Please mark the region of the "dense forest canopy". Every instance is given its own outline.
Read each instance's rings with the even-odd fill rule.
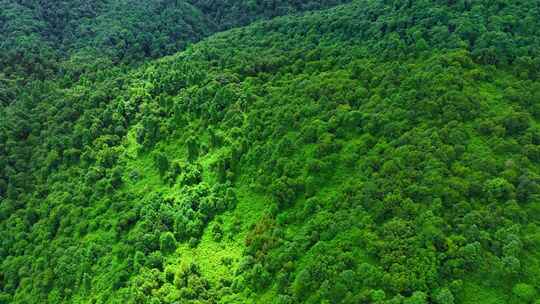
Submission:
[[[137,64],[149,58],[157,58],[183,50],[186,46],[215,32],[247,24],[254,21],[291,13],[324,8],[348,1],[344,0],[250,1],[238,0],[216,1],[158,0],[145,1],[121,0],[64,1],[62,0],[38,1],[1,0],[0,5],[0,29],[1,37],[0,80],[7,78],[24,84],[30,79],[50,79],[55,76],[69,73],[70,79],[77,75],[95,67],[95,61],[107,64]]]
[[[404,304],[429,303],[540,303],[540,1],[435,0],[269,1],[91,1],[47,2],[0,0],[0,269],[0,303],[389,303]]]

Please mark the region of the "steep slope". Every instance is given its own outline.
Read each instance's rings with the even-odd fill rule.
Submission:
[[[119,67],[82,75],[77,82],[45,81],[31,88],[17,103],[1,110],[0,138],[1,256],[0,286],[4,302],[151,303],[532,303],[539,300],[540,141],[538,8],[535,2],[507,1],[360,1],[304,16],[284,17],[217,34],[177,54],[131,70]]]
[[[101,62],[102,66],[139,64],[146,59],[162,57],[182,50],[191,43],[198,41],[212,33],[238,26],[246,25],[254,21],[291,13],[326,8],[349,1],[347,0],[316,0],[257,2],[249,2],[242,0],[220,1],[219,5],[203,1],[187,1],[153,0],[144,2],[131,0],[51,1],[38,1],[0,0],[0,87],[0,105],[12,102],[19,91],[7,86],[4,82],[14,82],[22,91],[25,84],[34,79],[44,80],[59,76],[73,79],[95,67],[96,62]]]

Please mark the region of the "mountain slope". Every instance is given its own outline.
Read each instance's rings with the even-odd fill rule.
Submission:
[[[536,2],[504,1],[360,1],[304,16],[283,17],[214,35],[180,53],[130,69],[116,67],[83,75],[74,82],[45,81],[33,87],[13,105],[2,109],[0,174],[2,263],[0,285],[4,302],[154,303],[535,303],[540,291],[539,169],[540,152],[538,58],[538,8]]]
[[[162,57],[183,50],[188,45],[218,31],[249,24],[254,21],[292,13],[331,7],[349,0],[307,0],[295,1],[247,2],[243,0],[220,1],[219,4],[203,1],[185,1],[155,0],[143,2],[128,0],[115,1],[105,0],[79,1],[33,1],[1,0],[0,5],[0,51],[3,55],[0,59],[0,105],[9,103],[15,99],[13,91],[3,85],[3,79],[14,82],[20,87],[35,79],[50,79],[57,76],[74,78],[94,67],[94,62],[102,62],[104,66],[141,64],[145,59]]]

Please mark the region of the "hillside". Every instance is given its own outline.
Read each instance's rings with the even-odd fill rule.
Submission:
[[[334,6],[334,2],[265,2],[260,11],[250,8],[260,2],[181,3],[194,9],[185,15],[211,25],[185,40],[172,39],[175,46],[160,53],[139,55],[133,48],[126,51],[135,61],[115,61],[105,47],[85,58],[68,56],[57,62],[74,67],[18,85],[9,76],[2,82],[11,99],[0,111],[0,303],[438,303],[540,303],[540,39],[540,10],[537,1],[390,1],[358,0],[335,7],[301,14],[288,13]],[[98,16],[122,14],[123,9],[111,10],[103,6]],[[76,25],[107,19],[76,17]],[[132,15],[135,22],[144,22],[150,14]],[[252,13],[251,17],[234,17],[245,10]]]
[[[157,58],[183,50],[190,44],[219,31],[282,15],[331,7],[350,0],[308,0],[286,1],[281,0],[263,1],[230,0],[222,1],[151,0],[143,2],[131,0],[109,0],[73,1],[0,0],[0,54],[0,106],[13,100],[31,80],[41,80],[66,77],[72,81],[82,74],[89,73],[96,69],[104,69],[112,65],[126,65],[132,67],[152,58]]]

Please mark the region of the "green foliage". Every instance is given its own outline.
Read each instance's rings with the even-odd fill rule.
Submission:
[[[157,168],[160,175],[163,176],[169,169],[170,163],[167,157],[163,152],[159,151],[153,154],[153,159],[155,167]]]
[[[13,0],[4,0],[0,14],[0,26],[2,30],[2,42],[0,52],[4,55],[0,59],[0,105],[12,102],[18,94],[17,85],[27,85],[28,80],[58,77],[59,81],[70,79],[77,79],[88,73],[92,74],[111,65],[130,65],[139,63],[149,58],[156,58],[171,54],[184,49],[191,43],[198,41],[215,32],[247,24],[259,19],[266,19],[291,13],[326,8],[349,0],[304,0],[291,3],[284,1],[270,5],[236,0],[224,1],[218,4],[201,1],[157,1],[153,0],[143,4],[136,1],[126,0],[117,1],[99,0],[88,3],[79,0],[66,2],[42,3],[34,0],[23,3]]]
[[[527,284],[521,283],[517,283],[512,289],[512,293],[518,298],[520,302],[525,303],[532,303],[536,298],[537,293],[534,287]]]
[[[447,288],[443,288],[436,292],[434,298],[435,303],[440,304],[451,304],[455,303],[454,297],[451,291]]]
[[[319,12],[281,17],[220,33],[189,46],[214,32],[262,19],[332,6],[347,1],[284,1],[262,2],[151,1],[143,4],[130,1],[24,3],[7,0],[1,4],[0,150],[0,303],[387,303],[533,303],[538,300],[540,270],[538,266],[540,193],[539,69],[539,14],[533,1],[358,1]],[[146,60],[181,51],[158,60]]]
[[[415,292],[408,298],[404,300],[404,304],[421,304],[428,303],[426,298],[427,298],[425,293],[418,291],[416,292]]]
[[[169,253],[175,250],[176,246],[176,241],[173,233],[171,232],[165,232],[160,235],[160,251]]]
[[[188,153],[188,159],[192,161],[196,159],[199,155],[199,145],[196,138],[193,136],[191,136],[187,139],[186,144]]]

